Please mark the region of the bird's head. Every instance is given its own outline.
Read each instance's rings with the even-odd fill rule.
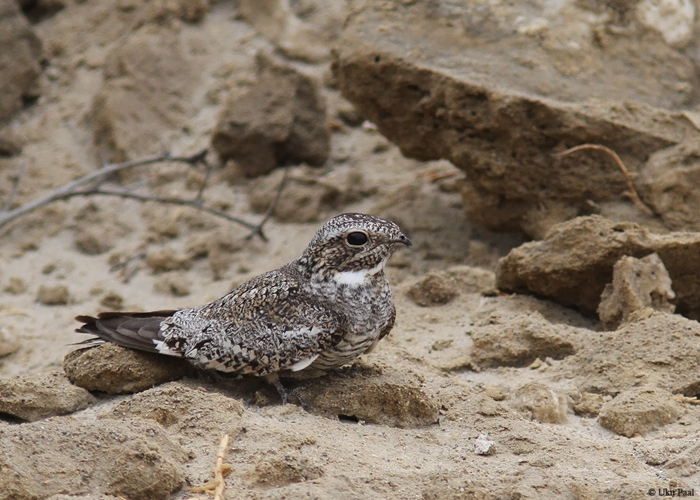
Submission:
[[[382,271],[388,259],[400,245],[412,246],[411,242],[393,222],[369,215],[357,213],[345,213],[332,218],[320,228],[303,254],[300,260],[314,275],[334,279],[342,283],[350,284],[363,281],[367,276]]]

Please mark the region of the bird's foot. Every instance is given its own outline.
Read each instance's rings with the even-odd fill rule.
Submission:
[[[305,388],[301,387],[297,387],[290,390],[284,387],[277,374],[268,374],[266,378],[268,382],[272,383],[277,390],[281,397],[283,404],[287,404],[290,395],[295,397],[299,402],[302,408],[306,411],[310,413],[310,407],[299,392]]]

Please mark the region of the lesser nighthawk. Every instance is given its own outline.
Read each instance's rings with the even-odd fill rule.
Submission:
[[[85,323],[77,332],[97,335],[85,343],[111,342],[125,347],[185,358],[199,367],[227,372],[263,376],[276,387],[285,403],[290,393],[281,385],[278,373],[302,371],[314,376],[345,365],[372,349],[393,327],[396,313],[389,284],[384,273],[384,266],[399,245],[411,246],[411,242],[393,222],[365,214],[348,213],[336,216],[322,226],[299,258],[278,269],[264,273],[240,285],[218,300],[199,307],[149,312],[104,312],[95,317],[77,316],[77,320]],[[292,391],[302,404],[306,406],[296,391]]]

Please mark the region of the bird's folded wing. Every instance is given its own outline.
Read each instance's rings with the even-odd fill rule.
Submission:
[[[221,371],[247,373],[261,375],[286,369],[299,370],[311,363],[321,352],[332,347],[341,340],[344,329],[344,319],[336,313],[318,306],[309,306],[293,310],[281,321],[264,313],[247,321],[236,321],[218,328],[208,328],[203,332],[192,336],[184,355],[204,368],[213,368]]]

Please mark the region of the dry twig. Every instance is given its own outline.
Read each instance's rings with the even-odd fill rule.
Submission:
[[[676,401],[683,403],[696,404],[700,405],[700,400],[696,397],[689,397],[678,395],[673,398]]]
[[[229,434],[223,434],[218,451],[214,471],[214,478],[201,486],[191,488],[187,491],[197,493],[202,492],[206,492],[214,496],[214,500],[223,500],[223,493],[226,486],[225,479],[231,472],[231,468],[228,464],[224,464],[224,461],[229,442]]]
[[[288,178],[289,168],[285,167],[283,176],[274,199],[270,204],[262,220],[254,230],[248,235],[246,239],[250,239],[257,234],[265,240],[262,230],[265,223],[273,216],[277,206],[282,193],[286,184]]]
[[[557,154],[557,156],[565,156],[576,151],[587,149],[592,149],[605,152],[613,158],[624,175],[625,176],[628,189],[627,194],[638,208],[648,215],[654,215],[653,211],[640,199],[633,185],[629,172],[620,158],[613,150],[605,146],[597,144],[583,144],[571,148]]]
[[[253,224],[220,210],[205,205],[202,196],[211,174],[212,169],[206,159],[207,149],[191,156],[171,156],[167,151],[140,159],[116,164],[109,164],[98,170],[86,175],[13,210],[9,209],[13,201],[26,166],[22,164],[14,181],[13,188],[0,214],[0,230],[18,218],[56,201],[64,201],[74,197],[85,196],[113,196],[122,198],[192,207],[199,210],[240,225],[250,230],[249,239],[257,235],[266,242],[267,239],[263,232],[263,227],[272,214],[281,195],[286,179],[286,172],[276,197],[262,221],[258,224]],[[186,163],[193,166],[200,164],[204,165],[206,169],[205,177],[195,197],[190,199],[157,196],[138,194],[131,191],[100,188],[100,184],[108,176],[117,172],[138,166],[152,164],[162,162],[175,162]]]

